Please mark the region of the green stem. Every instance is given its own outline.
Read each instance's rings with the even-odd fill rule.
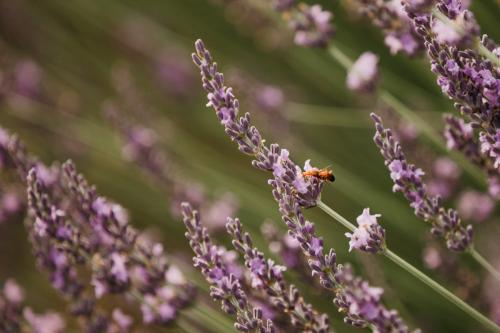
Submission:
[[[432,127],[423,120],[420,116],[413,112],[389,92],[385,90],[380,90],[380,99],[383,101],[393,109],[403,118],[410,123],[416,126],[420,131],[425,134],[434,146],[444,153],[448,154],[463,167],[463,168],[476,182],[482,186],[486,186],[485,177],[478,167],[474,165],[460,153],[452,150],[448,150],[444,142]]]
[[[423,282],[431,288],[475,319],[494,332],[500,333],[500,327],[456,296],[443,287],[438,283],[410,264],[386,247],[381,253],[386,257],[411,274]],[[318,207],[345,227],[351,231],[353,231],[356,227],[349,221],[330,207],[321,201],[318,201]]]
[[[468,253],[484,268],[493,276],[499,281],[500,281],[500,272],[491,264],[479,253],[473,248],[475,247],[471,247],[468,249]]]
[[[349,70],[353,64],[353,61],[343,52],[336,46],[337,45],[331,44],[328,49],[328,53],[336,60],[347,70]]]
[[[400,101],[391,93],[384,89],[380,89],[379,94],[381,100],[396,111],[400,116],[410,123],[416,126],[430,141],[434,146],[442,152],[449,155],[462,166],[465,171],[480,185],[484,187],[486,186],[486,181],[484,176],[480,169],[474,165],[460,153],[447,149],[445,142],[427,122]],[[332,44],[328,49],[328,53],[342,66],[347,70],[349,70],[353,63],[347,55],[335,45]]]
[[[401,267],[443,296],[445,298],[454,304],[493,332],[500,332],[500,327],[456,296],[438,283],[426,275],[390,250],[386,248],[382,253],[382,254]]]

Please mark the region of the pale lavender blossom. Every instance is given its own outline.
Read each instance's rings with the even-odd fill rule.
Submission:
[[[370,208],[365,208],[362,214],[357,217],[357,221],[358,227],[351,233],[346,233],[345,236],[349,238],[349,251],[356,249],[366,252],[373,253],[377,253],[383,251],[385,247],[385,231],[379,224],[377,220],[381,215],[379,214],[370,214]]]
[[[434,161],[433,166],[433,179],[428,182],[428,190],[431,195],[438,195],[445,199],[449,198],[453,193],[456,186],[456,183],[460,175],[460,170],[457,164],[451,159],[447,157],[439,157]]]
[[[374,138],[375,144],[380,148],[380,152],[385,160],[385,164],[390,172],[390,176],[394,183],[393,192],[402,192],[414,210],[415,215],[432,224],[431,233],[437,236],[445,238],[448,249],[455,251],[466,251],[472,243],[473,229],[471,225],[465,227],[461,225],[461,220],[457,212],[452,209],[447,209],[443,207],[439,196],[431,196],[423,182],[422,177],[424,173],[423,171],[407,161],[399,142],[395,140],[391,130],[384,128],[380,117],[373,113],[371,115],[376,127],[376,132]]]
[[[423,260],[426,267],[430,269],[437,269],[442,263],[441,253],[440,252],[436,247],[432,246],[428,246],[424,249],[423,256]]]
[[[34,61],[30,60],[25,60],[17,63],[14,68],[14,86],[13,88],[15,92],[29,98],[36,98],[40,97],[41,91],[41,72],[40,68]]]
[[[42,314],[35,314],[31,308],[25,308],[23,312],[23,316],[27,323],[33,331],[33,333],[60,333],[64,332],[65,328],[65,323],[61,316],[57,313],[53,312],[49,312]]]
[[[489,195],[485,194],[472,190],[468,190],[461,193],[458,199],[458,210],[460,214],[464,219],[469,220],[476,222],[482,222],[486,220],[490,217],[493,212],[495,208],[495,203]]]
[[[371,92],[375,89],[378,77],[378,67],[379,57],[371,52],[365,52],[357,59],[349,70],[347,77],[347,87],[351,90],[361,92]]]
[[[4,284],[3,289],[3,295],[7,301],[8,301],[14,304],[20,304],[24,301],[25,295],[24,291],[15,280],[11,279],[7,279]]]

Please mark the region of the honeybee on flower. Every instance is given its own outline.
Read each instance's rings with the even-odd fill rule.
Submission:
[[[302,174],[305,178],[310,177],[314,177],[324,181],[334,182],[335,181],[335,177],[332,170],[328,167],[321,169],[314,167],[313,168],[310,164],[310,159],[305,162],[304,170],[306,170],[302,172]]]

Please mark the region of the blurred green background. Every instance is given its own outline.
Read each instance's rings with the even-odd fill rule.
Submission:
[[[169,252],[191,258],[181,221],[170,216],[169,195],[153,183],[135,166],[121,158],[121,139],[103,119],[101,109],[104,101],[120,99],[114,83],[121,67],[129,69],[137,94],[145,106],[138,118],[159,132],[167,156],[182,177],[204,183],[208,193],[234,192],[240,205],[239,216],[262,250],[268,251],[258,228],[268,217],[282,226],[265,174],[251,167],[250,159],[240,154],[224,133],[211,109],[204,108],[206,103],[196,68],[189,63],[194,40],[201,37],[226,75],[227,84],[232,85],[230,78],[251,78],[256,82],[282,87],[285,99],[280,116],[271,118],[252,103],[251,96],[243,86],[235,88],[235,94],[241,97],[243,111],[251,110],[255,122],[269,142],[279,142],[292,151],[293,158],[301,164],[309,157],[318,166],[331,165],[337,178],[335,183],[325,187],[323,200],[352,221],[365,207],[382,214],[390,248],[459,294],[464,287],[458,281],[427,269],[422,264],[422,252],[429,239],[427,226],[415,217],[401,195],[392,193],[390,179],[372,139],[373,131],[368,112],[381,110],[382,106],[373,98],[351,93],[345,89],[345,71],[323,51],[294,47],[290,34],[267,10],[266,1],[147,0],[61,1],[0,0],[0,71],[7,74],[18,60],[32,60],[39,66],[41,93],[51,97],[31,100],[18,95],[0,101],[0,125],[21,136],[31,151],[48,163],[71,158],[102,193],[123,205],[130,211],[132,223],[138,228],[155,230]],[[399,310],[408,322],[426,332],[481,332],[479,325],[419,282],[384,259],[348,252],[345,230],[316,208],[306,213],[315,223],[327,246],[337,249],[339,262],[353,262],[357,272],[386,289],[386,304]],[[333,42],[354,60],[362,52],[370,50],[380,55],[382,85],[415,110],[438,131],[442,129],[441,113],[452,110],[452,103],[440,93],[425,57],[413,59],[389,55],[380,32],[350,11],[348,1],[317,1],[334,12],[336,35]],[[51,288],[45,275],[36,271],[21,218],[0,224],[0,281],[13,276],[26,288],[29,302],[37,309],[63,309],[64,305]],[[310,300],[329,315],[337,332],[359,331],[342,323],[330,296],[290,274]],[[483,31],[496,40],[500,40],[498,4],[492,0],[475,0],[471,7]],[[499,229],[494,219],[477,227],[477,248],[493,258]],[[180,87],[164,77],[165,66],[168,73],[178,68],[186,78]],[[484,271],[464,257],[458,261],[471,270],[479,281],[487,279]],[[423,160],[434,158],[435,152],[423,137],[417,145],[427,146]],[[465,174],[459,188],[482,188]],[[485,293],[484,286],[477,283],[464,295]],[[470,301],[485,313],[491,310],[475,296]],[[201,275],[193,270],[189,277],[201,282]],[[223,233],[217,237],[226,244],[228,240]],[[499,288],[489,291],[500,296]]]

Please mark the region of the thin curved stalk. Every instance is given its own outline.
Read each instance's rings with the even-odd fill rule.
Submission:
[[[470,316],[478,321],[493,332],[500,333],[500,327],[476,310],[435,281],[406,261],[393,252],[387,247],[380,253],[387,258],[414,276],[462,310]],[[351,231],[353,231],[356,227],[349,221],[330,207],[321,201],[318,201],[318,207],[345,227]]]
[[[474,247],[472,247],[468,249],[468,253],[484,268],[492,275],[498,280],[500,281],[500,272],[496,270],[494,266],[487,261],[481,254],[474,249]]]

